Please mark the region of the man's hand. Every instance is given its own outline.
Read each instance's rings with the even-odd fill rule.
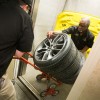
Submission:
[[[49,31],[47,34],[47,38],[52,38],[54,35],[54,31]]]
[[[90,47],[86,46],[81,50],[79,50],[83,53],[85,53],[89,48]]]
[[[16,57],[21,58],[23,55],[25,53],[18,50],[16,50],[15,55]]]

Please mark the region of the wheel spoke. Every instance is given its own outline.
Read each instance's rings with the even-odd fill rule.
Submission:
[[[48,39],[48,41],[50,45],[49,46],[52,44],[52,39]]]
[[[53,57],[59,53],[59,51],[61,51],[64,45],[65,39],[64,41],[64,36],[60,34],[59,34],[54,37],[55,38],[49,39],[47,38],[38,49],[37,51],[37,55],[36,55],[38,59],[43,61],[46,60],[52,59]]]
[[[44,52],[48,49],[45,48],[43,48],[37,51],[39,53]]]
[[[43,60],[47,60],[49,52],[46,51],[43,56],[42,59]]]
[[[54,38],[53,43],[54,43],[58,40],[60,36],[58,35]]]
[[[60,36],[59,34],[54,40],[54,43],[64,43],[64,39],[63,35]]]
[[[50,59],[53,58],[52,51],[50,51],[48,55],[48,58],[46,59]]]
[[[56,49],[62,49],[63,45],[64,44],[55,44],[53,48]]]
[[[50,45],[50,41],[48,40],[44,42],[44,46],[47,47],[51,46]]]
[[[53,52],[53,56],[54,56],[61,50],[59,49],[54,49]]]

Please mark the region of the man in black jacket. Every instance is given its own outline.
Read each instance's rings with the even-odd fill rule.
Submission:
[[[16,100],[15,91],[13,86],[11,82],[8,78],[6,74],[7,69],[13,57],[13,55],[17,56],[19,59],[24,53],[25,52],[30,52],[31,50],[33,39],[34,37],[32,27],[32,22],[30,17],[19,5],[19,1],[17,0],[0,0],[0,100]]]
[[[90,24],[90,21],[88,17],[84,17],[86,18],[82,18],[81,21],[80,21],[78,26],[72,26],[67,29],[60,31],[63,33],[71,34],[71,37],[74,43],[78,50],[79,50],[83,53],[87,51],[88,49],[92,47],[94,40],[94,35],[90,32],[88,28]],[[51,31],[47,33],[48,38],[52,37],[55,32],[53,31]]]

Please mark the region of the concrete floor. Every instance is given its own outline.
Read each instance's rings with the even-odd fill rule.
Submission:
[[[27,67],[26,74],[22,76],[38,91],[40,94],[42,91],[47,89],[47,85],[50,85],[52,83],[57,83],[55,81],[51,80],[50,80],[49,84],[48,81],[44,79],[42,80],[40,81],[42,82],[38,82],[36,78],[37,75],[40,74],[41,74],[41,72],[33,68],[32,66],[28,65]],[[45,100],[66,100],[67,97],[73,85],[69,84],[62,84],[62,85],[57,87],[56,90],[59,90],[59,94],[55,96],[53,96],[49,95],[43,98]],[[28,60],[32,63],[33,63],[33,59],[31,58]]]
[[[16,92],[17,97],[16,95],[17,99],[18,100],[38,100],[35,96],[30,93],[21,82],[17,79],[15,85],[14,85]]]
[[[26,79],[24,80],[27,80],[39,93],[39,95],[42,91],[47,89],[47,85],[51,84],[52,83],[56,83],[56,82],[52,80],[51,79],[49,84],[48,84],[46,79],[45,81],[45,79],[40,82],[39,83],[36,79],[36,76],[39,74],[41,74],[41,72],[35,69],[31,65],[27,65],[27,67],[25,75],[22,76]],[[56,90],[59,90],[59,94],[55,96],[47,95],[49,96],[43,97],[41,98],[44,100],[66,100],[67,97],[73,85],[67,84],[63,84],[60,86],[58,86]],[[24,97],[25,99],[26,100],[31,100],[31,99],[29,99],[25,93],[24,94],[23,89],[20,88],[23,86],[19,87],[18,84],[15,85],[15,86],[18,97],[18,100],[23,100]],[[9,68],[8,69],[8,74],[11,80],[12,78],[13,80],[14,65],[14,59],[11,63]],[[33,63],[33,59],[31,58],[28,60],[32,63]],[[33,98],[32,100],[35,100]]]
[[[15,86],[17,98],[17,100],[24,100],[22,99],[26,100],[30,100],[30,99],[23,91],[16,83]]]
[[[12,81],[12,82],[16,83],[14,85],[16,91],[17,99],[18,100],[39,100],[35,98],[25,87],[18,79],[14,80],[13,81],[14,77],[13,74],[14,76],[14,72],[15,60],[11,60],[13,61],[11,62],[7,71],[9,77]]]

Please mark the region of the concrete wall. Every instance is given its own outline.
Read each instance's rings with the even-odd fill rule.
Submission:
[[[100,40],[100,33],[98,37],[98,38],[95,43],[89,56],[85,63],[85,66],[84,64],[83,68],[80,73],[74,85],[69,94],[68,98],[65,100],[100,100],[100,94],[99,96],[100,90],[100,57],[99,48],[100,48],[98,44],[99,44]],[[99,17],[100,15],[100,11],[99,13],[100,5],[99,7],[100,1],[100,0],[91,0],[93,1],[89,0],[67,0],[67,2],[66,2],[64,10],[67,10],[76,12],[80,12],[93,15],[93,16],[97,16]]]
[[[40,1],[39,4],[38,10],[37,13],[36,21],[34,29],[35,38],[33,46],[34,48],[35,49],[40,42],[45,38],[46,38],[46,36],[47,32],[54,29],[54,27],[56,20],[57,15],[64,10],[67,10],[76,12],[80,12],[93,15],[96,16],[100,16],[100,12],[98,11],[100,8],[99,3],[100,5],[100,0],[92,0],[94,1],[88,0],[38,0]]]
[[[96,40],[90,53],[80,73],[69,94],[69,95],[66,100],[100,100],[100,52],[99,54],[100,49],[100,45],[98,45],[100,42],[100,34],[99,34]]]
[[[100,6],[100,0],[67,0],[67,2],[66,2],[64,10],[68,10],[73,11],[80,12],[88,14],[91,14],[95,16],[100,16],[100,10],[99,12]]]
[[[53,30],[54,25],[56,20],[57,15],[61,12],[62,12],[63,8],[64,8],[65,2],[67,0],[40,0],[39,6],[37,14],[35,26],[34,30],[35,38],[34,43],[34,47],[35,49],[37,45],[45,38],[46,38],[47,32],[51,30]]]
[[[57,15],[63,10],[64,7],[64,10],[67,10],[76,12],[80,12],[88,14],[95,16],[100,16],[100,11],[99,13],[100,5],[99,7],[100,1],[100,0],[68,0],[40,0],[39,8],[38,11],[35,25],[34,32],[35,35],[34,48],[46,37],[46,33],[51,30],[53,30],[53,29],[56,19]],[[99,62],[97,64],[98,64],[98,67],[91,57],[94,57],[95,55],[95,51],[94,49],[94,54],[90,56],[89,60],[90,59],[89,66],[87,66],[88,64],[85,65],[84,68],[80,74],[78,79],[74,85],[74,86],[71,91],[67,99],[68,100],[100,100],[100,96],[99,95],[100,91],[99,82],[100,79],[99,74]],[[96,52],[99,52],[98,49]],[[99,58],[98,57],[98,62],[99,60]],[[88,62],[89,61],[85,62],[88,63]],[[99,54],[98,56],[99,57]],[[94,64],[96,65],[93,65]]]

